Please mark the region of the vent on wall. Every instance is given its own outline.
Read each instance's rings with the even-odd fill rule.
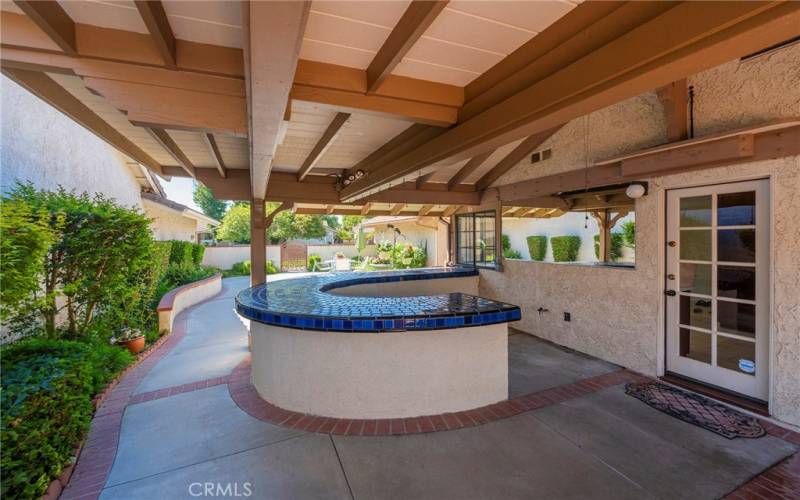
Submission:
[[[552,155],[552,152],[550,148],[535,152],[531,155],[531,163],[535,163],[541,161],[549,159]]]

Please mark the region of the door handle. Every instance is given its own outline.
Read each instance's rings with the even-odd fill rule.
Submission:
[[[664,293],[665,295],[670,296],[676,296],[676,291],[674,290],[665,290]]]

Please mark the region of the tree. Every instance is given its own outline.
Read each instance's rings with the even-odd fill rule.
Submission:
[[[216,234],[218,240],[236,243],[249,243],[251,238],[250,227],[250,205],[241,203],[243,204],[234,204],[224,215]]]
[[[267,231],[267,236],[271,243],[278,243],[293,239],[311,239],[324,237],[326,233],[326,224],[322,215],[299,215],[287,210],[276,215],[270,227]],[[249,243],[251,238],[250,227],[250,205],[243,203],[237,203],[232,206],[222,219],[222,222],[217,231],[217,239],[223,241],[230,241],[236,243]],[[268,202],[266,208],[266,214],[270,213],[278,207],[279,203]]]
[[[194,182],[193,200],[201,209],[204,214],[214,219],[221,220],[225,214],[228,207],[227,201],[218,200],[214,198],[213,194],[209,188],[201,184]]]

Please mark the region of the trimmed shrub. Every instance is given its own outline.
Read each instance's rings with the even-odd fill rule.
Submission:
[[[635,221],[628,221],[622,224],[622,232],[624,241],[624,245],[630,248],[635,248],[635,241],[636,225]]]
[[[622,248],[625,237],[623,233],[611,233],[611,250],[610,254],[612,262],[615,262],[621,258],[622,254]],[[594,249],[595,257],[600,261],[600,256],[599,252],[600,246],[599,244],[600,234],[594,236]]]
[[[192,242],[177,240],[171,240],[172,246],[170,257],[170,264],[181,265],[194,265]]]
[[[321,256],[316,254],[309,254],[307,260],[307,271],[315,271],[316,267],[322,262]]]
[[[205,246],[199,244],[193,243],[192,246],[192,259],[195,266],[200,266],[202,262],[205,250]]]
[[[533,236],[528,236],[526,239],[528,246],[529,252],[532,260],[537,261],[543,261],[546,255],[547,245],[547,236],[542,236],[537,235]]]
[[[510,238],[508,235],[504,234],[502,236],[502,248],[505,252],[506,251],[511,249]]]
[[[20,341],[2,348],[2,388],[1,395],[3,443],[0,460],[3,476],[1,491],[4,498],[37,498],[43,495],[51,481],[59,476],[69,462],[76,447],[88,431],[94,409],[92,398],[125,367],[134,360],[127,350],[105,344],[92,344],[72,341],[32,339]]]
[[[581,244],[581,238],[578,236],[557,236],[551,238],[551,245],[553,256],[555,262],[576,262]]]
[[[267,260],[265,264],[265,268],[266,274],[276,274],[280,272],[280,271],[276,266],[271,260]]]
[[[223,277],[242,276],[247,276],[251,274],[251,263],[250,259],[245,261],[234,264],[231,269],[223,272]],[[265,270],[266,274],[275,274],[281,272],[271,260],[267,260],[265,264]]]
[[[518,251],[513,249],[507,249],[503,251],[503,257],[507,259],[521,259],[523,258],[521,252]]]

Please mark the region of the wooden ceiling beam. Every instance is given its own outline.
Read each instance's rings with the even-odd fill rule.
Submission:
[[[166,67],[171,68],[177,68],[176,45],[176,41],[161,0],[135,0],[134,2],[150,34],[155,45],[163,60]]]
[[[484,190],[524,159],[560,129],[563,125],[558,126],[530,136],[524,140],[479,179],[475,185],[478,191]]]
[[[390,211],[390,215],[395,216],[399,215],[401,211],[405,208],[406,204],[404,203],[396,203],[391,207]]]
[[[460,184],[484,163],[494,152],[494,149],[480,154],[468,160],[466,164],[460,168],[458,172],[447,182],[448,189],[452,190],[456,186]]]
[[[436,172],[435,171],[422,175],[421,175],[415,180],[416,189],[422,189],[425,185],[433,176]]]
[[[212,133],[207,133],[202,135],[206,145],[218,171],[220,176],[223,178],[227,178],[227,169],[214,136]]]
[[[556,193],[606,186],[644,179],[652,176],[752,162],[800,154],[800,117],[735,132],[724,133],[686,141],[665,147],[658,147],[619,159],[608,160],[592,166],[587,169],[582,168],[491,188],[483,192],[481,199],[483,203],[503,202],[509,204],[519,204],[523,200],[549,196]]]
[[[302,164],[297,174],[298,181],[303,181],[304,179],[324,154],[333,144],[342,127],[351,116],[349,113],[340,113],[336,114],[311,151]]]
[[[365,216],[369,215],[373,204],[368,202],[369,203],[365,203],[361,209],[359,214]]]
[[[669,10],[631,29],[624,34],[566,66],[560,68],[510,97],[450,129],[343,189],[342,200],[351,201],[371,190],[445,159],[458,161],[548,129],[622,100],[795,36],[800,17],[800,3],[683,2],[669,5]]]
[[[366,71],[367,75],[367,92],[371,93],[376,91],[445,7],[448,1],[414,0],[410,4],[372,60]]]
[[[663,115],[666,126],[667,137],[669,142],[675,142],[685,140],[689,138],[688,122],[688,90],[686,77],[657,89],[656,93],[663,108]]]
[[[15,0],[15,4],[66,54],[73,55],[77,53],[77,49],[75,29],[75,23],[57,1],[51,0],[44,1],[40,0],[32,1]],[[8,16],[9,12],[3,12],[3,16]]]
[[[434,206],[433,204],[425,204],[420,208],[419,213],[420,216],[427,216],[432,210]]]
[[[148,132],[175,160],[182,169],[190,176],[196,179],[196,168],[171,137],[166,130],[158,128],[145,128]]]
[[[114,128],[46,74],[20,69],[3,67],[2,72],[12,80],[61,112],[109,144],[152,171],[161,175],[166,175],[158,162],[148,154]]]
[[[252,195],[254,199],[265,199],[274,154],[277,147],[293,79],[296,71],[300,48],[310,7],[310,1],[299,2],[242,2],[243,47],[247,96],[248,126],[250,146],[250,166]]]
[[[451,205],[449,206],[443,210],[442,215],[444,217],[449,217],[457,212],[461,207],[462,206],[456,205]]]

